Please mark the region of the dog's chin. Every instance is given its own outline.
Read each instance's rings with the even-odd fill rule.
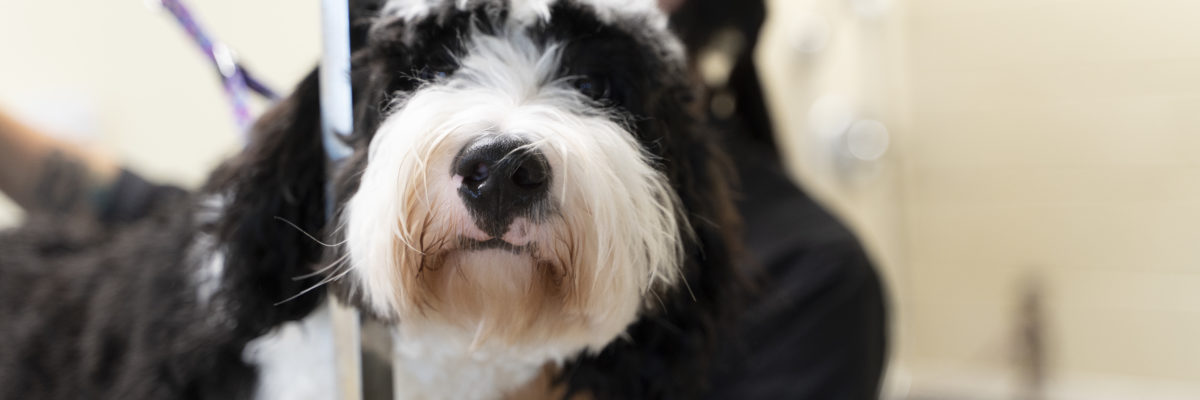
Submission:
[[[401,325],[420,325],[424,323],[455,326],[464,331],[474,332],[475,342],[498,340],[505,345],[528,343],[563,330],[571,321],[569,309],[574,306],[573,291],[568,278],[569,266],[541,256],[536,243],[514,244],[499,239],[479,240],[460,238],[457,246],[428,254],[418,273],[418,281],[413,294],[420,310],[417,315],[409,315],[408,322],[401,316]]]

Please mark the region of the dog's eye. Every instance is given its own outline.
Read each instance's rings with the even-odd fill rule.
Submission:
[[[452,72],[452,67],[425,67],[418,72],[417,77],[421,80],[431,82],[446,79]]]
[[[575,89],[592,99],[597,101],[612,100],[612,88],[609,79],[603,76],[595,75],[583,76],[575,78],[572,82]]]

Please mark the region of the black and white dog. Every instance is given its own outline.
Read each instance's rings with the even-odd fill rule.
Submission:
[[[166,199],[140,222],[102,232],[86,223],[33,218],[28,226],[0,236],[0,399],[332,398],[320,382],[333,373],[314,326],[328,320],[321,301],[327,293],[394,327],[397,391],[410,398],[497,398],[535,393],[564,397],[580,394],[600,398],[690,398],[702,393],[740,278],[733,262],[738,246],[726,164],[714,137],[696,116],[682,48],[653,0],[395,0],[355,5],[352,42],[356,124],[353,156],[334,172],[326,165],[319,135],[318,82],[314,73],[258,122],[250,146],[218,169],[200,192]],[[326,180],[333,179],[337,201],[333,221],[325,218]]]

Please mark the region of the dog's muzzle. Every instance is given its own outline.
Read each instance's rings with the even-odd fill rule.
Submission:
[[[453,164],[452,174],[462,176],[462,183],[458,190],[460,196],[479,228],[492,237],[503,236],[507,228],[516,217],[532,217],[543,211],[548,197],[551,171],[545,156],[539,151],[531,147],[528,141],[517,136],[484,136],[469,143],[460,151]]]

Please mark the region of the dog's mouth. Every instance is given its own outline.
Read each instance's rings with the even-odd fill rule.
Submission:
[[[503,250],[515,254],[531,254],[533,249],[533,244],[517,245],[513,244],[498,238],[493,238],[486,240],[479,240],[466,237],[459,237],[458,249],[466,251],[489,250]]]

